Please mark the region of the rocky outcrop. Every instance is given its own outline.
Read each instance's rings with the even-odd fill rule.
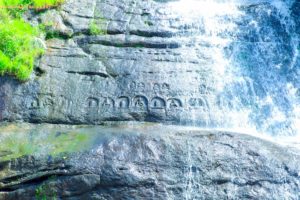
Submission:
[[[251,126],[265,133],[289,135],[296,133],[300,89],[299,76],[299,2],[294,1],[209,1],[144,0],[67,0],[60,9],[38,13],[28,12],[23,17],[34,25],[44,24],[47,30],[44,40],[38,43],[45,46],[46,52],[36,63],[35,72],[27,83],[21,83],[10,77],[0,77],[0,121],[14,121],[29,122],[33,124],[0,124],[0,200],[55,199],[95,199],[104,200],[127,199],[273,199],[300,199],[300,163],[299,151],[246,135],[222,131],[212,131],[145,123],[129,123],[119,122],[113,125],[110,121],[143,121],[226,128]]]
[[[120,123],[119,125],[99,126],[90,127],[84,126],[34,125],[21,124],[1,126],[1,144],[10,144],[15,148],[0,146],[0,199],[6,200],[49,199],[97,199],[101,200],[130,199],[179,199],[272,199],[300,199],[299,154],[292,150],[251,136],[234,133],[217,131],[208,131],[179,127],[150,124],[132,124]],[[20,154],[22,148],[24,155]]]
[[[214,1],[210,2],[192,2],[194,6],[188,6],[183,1],[89,0],[68,0],[60,9],[48,11],[40,14],[29,13],[24,17],[33,24],[44,23],[49,27],[46,44],[48,50],[37,63],[35,72],[29,82],[22,84],[8,77],[0,78],[0,120],[13,121],[83,124],[98,124],[104,121],[129,120],[170,122],[181,124],[191,123],[203,126],[214,126],[231,127],[237,124],[245,124],[249,121],[266,132],[279,133],[281,127],[291,127],[290,121],[270,123],[271,112],[267,112],[275,107],[287,111],[281,115],[291,116],[293,99],[281,98],[287,96],[286,79],[282,74],[289,66],[291,84],[297,88],[297,68],[299,59],[295,50],[298,43],[296,30],[299,26],[297,15],[298,3],[291,1],[276,3],[263,1],[231,3]],[[264,101],[268,95],[274,97],[272,105]],[[91,35],[91,29],[96,29],[97,35]],[[211,12],[205,11],[208,6]],[[280,70],[277,66],[283,66]]]

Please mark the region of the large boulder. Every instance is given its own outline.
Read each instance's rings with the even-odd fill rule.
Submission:
[[[31,125],[27,124],[2,125],[0,139],[0,200],[55,199],[96,199],[100,200],[137,199],[151,200],[156,199],[170,199],[174,200],[191,199],[259,199],[280,200],[285,199],[296,200],[300,198],[300,160],[299,151],[283,147],[267,141],[247,135],[228,132],[191,129],[184,127],[166,126],[145,123],[137,124],[120,123],[119,125],[92,126]]]

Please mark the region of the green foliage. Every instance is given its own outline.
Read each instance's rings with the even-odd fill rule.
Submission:
[[[19,80],[26,80],[30,75],[33,69],[34,61],[35,58],[42,53],[42,49],[41,49],[34,43],[35,39],[38,34],[38,30],[32,27],[20,19],[14,19],[12,20],[6,20],[0,24],[0,75],[8,74],[16,76]]]
[[[35,198],[38,200],[56,200],[57,198],[57,194],[55,190],[51,186],[49,183],[57,178],[54,176],[52,176],[44,183],[38,187],[36,188],[35,193]]]
[[[150,21],[144,21],[145,24],[149,26],[153,26],[154,24]]]
[[[41,32],[37,27],[33,27],[28,23],[25,22],[21,17],[22,13],[29,6],[34,6],[39,7],[46,6],[54,6],[62,3],[62,0],[0,0],[0,75],[6,75],[4,74],[12,75],[22,81],[27,80],[32,72],[33,71],[34,61],[37,57],[43,53],[43,49],[37,45],[37,38]],[[21,8],[15,8],[19,6]]]
[[[33,6],[38,8],[39,7],[50,7],[57,6],[63,3],[64,0],[0,0],[0,5],[3,6],[9,7],[16,6],[26,7],[29,6]]]
[[[12,126],[10,127],[11,131],[1,130],[2,137],[0,141],[0,162],[3,161],[21,157],[27,155],[33,155],[38,152],[47,152],[47,154],[54,157],[59,156],[65,156],[65,154],[82,150],[89,145],[93,138],[89,135],[83,132],[79,131],[72,131],[60,132],[54,131],[44,135],[44,133],[34,132],[35,136],[34,139],[27,135],[30,133],[22,133],[23,129],[16,128]],[[29,132],[32,133],[32,131]]]
[[[21,17],[22,13],[28,9],[29,7],[37,10],[41,10],[53,7],[58,6],[63,3],[64,0],[0,0],[0,4],[1,10],[0,12],[5,12],[14,17]]]
[[[35,196],[37,200],[47,200],[47,197],[44,191],[44,190],[43,186],[40,186],[36,189],[35,194],[36,192]]]
[[[58,155],[62,154],[66,152],[74,152],[80,149],[85,142],[88,142],[88,138],[87,134],[75,132],[69,132],[63,133],[63,132],[59,134],[58,134],[54,137],[49,137],[48,140],[50,144],[51,142],[51,155],[55,156]]]
[[[20,17],[21,13],[22,13],[23,9],[17,7],[23,6],[26,1],[24,0],[0,0],[0,5],[1,9],[0,11],[3,16],[3,14],[5,15],[5,19],[7,19],[11,16],[16,17]]]
[[[89,33],[92,35],[104,35],[106,34],[106,30],[102,27],[101,26],[101,22],[102,24],[101,20],[97,20],[100,22],[96,22],[94,19],[90,24],[89,29]]]
[[[5,142],[8,142],[2,146],[7,146],[5,147],[9,148],[9,151],[4,151],[1,149],[0,151],[5,152],[6,154],[1,156],[10,158],[10,157],[13,153],[14,157],[21,157],[25,155],[32,155],[35,151],[39,150],[37,148],[33,147],[28,139],[21,140],[21,142],[17,145],[16,146],[15,142],[13,138],[6,138]]]
[[[65,1],[63,0],[28,0],[26,1],[31,1],[34,6],[38,7],[42,7],[46,5],[47,6],[54,6],[62,4]]]

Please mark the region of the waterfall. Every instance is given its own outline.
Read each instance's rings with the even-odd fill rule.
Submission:
[[[207,104],[207,109],[202,112],[191,110],[194,124],[200,124],[196,121],[201,119],[206,126],[249,132],[265,133],[272,136],[281,135],[298,135],[300,131],[300,83],[299,79],[300,67],[299,50],[300,46],[298,37],[300,24],[297,22],[299,15],[296,11],[298,3],[294,1],[266,1],[258,0],[254,1],[240,0],[183,0],[168,3],[173,12],[182,22],[181,34],[187,37],[186,48],[194,47],[194,52],[187,52],[194,55],[199,61],[199,71],[203,72],[203,77],[197,80],[200,85],[198,93],[204,94],[203,104]]]

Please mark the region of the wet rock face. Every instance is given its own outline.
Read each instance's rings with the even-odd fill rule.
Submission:
[[[284,2],[276,4],[266,1],[230,3],[213,1],[204,3],[200,1],[192,7],[180,1],[81,0],[77,1],[70,0],[57,11],[53,10],[39,15],[29,13],[26,17],[34,24],[42,22],[48,24],[52,22],[53,26],[50,30],[58,37],[46,41],[47,51],[37,64],[36,72],[28,83],[21,84],[7,77],[0,79],[0,120],[21,120],[32,122],[95,124],[110,120],[168,121],[176,123],[192,123],[203,126],[219,126],[233,127],[235,122],[240,125],[250,121],[266,130],[276,130],[276,127],[269,127],[273,106],[287,112],[282,115],[292,112],[293,104],[292,99],[282,99],[282,96],[287,96],[286,81],[283,71],[290,71],[292,85],[297,87],[297,67],[290,67],[299,65],[295,50],[296,42],[296,33],[299,28],[298,12],[299,4],[295,2]],[[269,96],[274,97],[272,106],[262,100]],[[98,35],[88,34],[94,26],[98,28]],[[289,126],[288,121],[283,121],[281,127]],[[240,110],[245,117],[235,116]],[[240,78],[232,76],[237,74]]]
[[[254,137],[225,132],[188,130],[181,128],[146,124],[114,127],[64,127],[49,125],[19,125],[18,131],[12,134],[15,130],[11,127],[2,128],[1,140],[5,141],[9,137],[14,140],[14,146],[23,146],[18,141],[26,141],[30,138],[30,148],[40,147],[35,151],[28,155],[15,158],[15,149],[6,149],[1,146],[0,155],[0,200],[35,199],[97,199],[101,200],[130,199],[172,199],[176,200],[189,199],[287,199],[300,199],[299,156],[290,149],[281,147]],[[73,145],[81,144],[79,149],[74,149],[73,151],[55,155],[59,148],[71,140]],[[76,139],[78,135],[86,140],[78,142]],[[56,135],[54,140],[44,139]],[[58,132],[54,135],[51,131]]]

